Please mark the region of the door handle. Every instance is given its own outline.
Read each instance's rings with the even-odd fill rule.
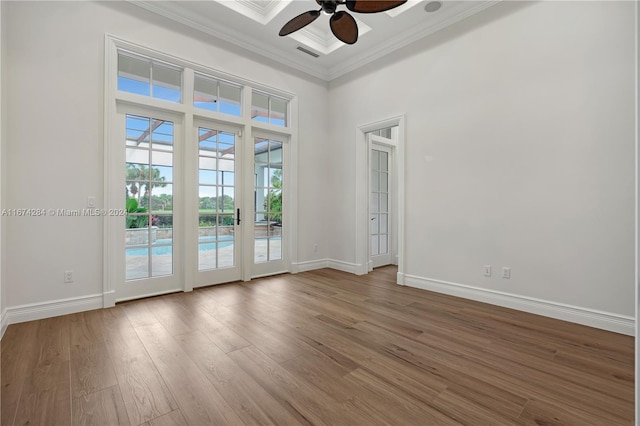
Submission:
[[[237,211],[237,225],[240,225],[241,221],[240,216],[240,208],[238,208]]]

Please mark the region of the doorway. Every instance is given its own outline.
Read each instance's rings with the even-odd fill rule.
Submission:
[[[193,120],[188,132],[182,115],[120,103],[117,108],[117,126],[112,143],[118,145],[109,159],[109,168],[113,171],[112,186],[113,199],[121,205],[126,205],[125,214],[108,218],[110,257],[113,262],[113,274],[118,277],[113,294],[115,302],[179,291],[187,291],[198,287],[288,272],[289,268],[290,175],[290,137],[285,134],[254,129],[248,132],[241,126],[200,117]]]
[[[125,231],[117,236],[124,253],[124,273],[125,279],[117,289],[119,298],[128,299],[142,294],[147,295],[160,294],[181,289],[179,278],[183,267],[181,260],[181,249],[184,236],[181,231],[183,220],[181,205],[183,192],[178,189],[182,186],[181,173],[182,119],[176,115],[157,111],[151,112],[131,106],[119,106],[118,111],[118,121],[122,144],[121,181],[125,192],[121,195],[125,210],[121,224]]]
[[[199,119],[194,121],[194,137],[198,139],[194,145],[198,147],[197,159],[198,163],[197,199],[198,207],[197,227],[198,231],[197,240],[192,248],[197,247],[197,272],[193,283],[194,287],[241,280],[242,266],[241,256],[242,250],[241,225],[242,203],[242,188],[240,184],[242,173],[242,163],[238,154],[241,150],[238,136],[240,129],[213,121]]]
[[[404,199],[404,115],[361,126],[357,128],[356,189],[357,204],[356,217],[356,246],[357,274],[366,274],[375,268],[387,265],[398,265],[397,283],[403,284]]]
[[[395,227],[394,202],[395,191],[393,190],[395,178],[392,161],[393,140],[373,134],[368,134],[369,144],[369,177],[370,185],[369,189],[370,201],[369,206],[370,226],[370,242],[369,246],[370,264],[370,269],[397,263],[395,256],[396,249],[394,232]]]

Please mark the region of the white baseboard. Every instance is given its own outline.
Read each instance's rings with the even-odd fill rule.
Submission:
[[[331,259],[322,259],[318,260],[302,262],[292,264],[292,273],[297,273],[320,269],[327,268],[335,269],[341,271],[358,275],[366,274],[366,265],[362,265]]]
[[[398,282],[402,281],[404,285],[496,305],[567,321],[623,334],[633,336],[635,335],[635,319],[632,317],[538,299],[491,290],[455,283],[405,274],[401,277],[399,273]]]
[[[292,264],[292,273],[298,273],[315,270],[319,269],[328,268],[329,266],[329,261],[326,259],[320,259],[322,260],[317,260],[301,262]]]
[[[115,290],[109,290],[111,291],[104,292],[103,295],[103,306],[101,306],[106,308],[115,306],[116,300],[116,294]]]
[[[103,308],[103,294],[91,295],[45,302],[41,303],[29,304],[6,308],[6,314],[4,317],[7,324],[12,324],[69,314]]]
[[[327,267],[341,271],[358,275],[362,275],[367,273],[366,269],[366,265],[360,265],[352,263],[345,262],[332,259],[327,259],[328,263]]]
[[[0,338],[1,340],[8,326],[7,310],[5,308],[0,314]]]

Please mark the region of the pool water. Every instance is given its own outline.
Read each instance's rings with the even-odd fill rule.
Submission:
[[[199,251],[210,251],[230,246],[234,244],[233,236],[229,235],[229,236],[219,236],[216,243],[216,236],[200,237],[199,240]],[[158,256],[159,255],[171,255],[173,247],[172,244],[172,239],[158,239],[151,247],[152,255]],[[132,248],[126,249],[126,256],[146,256],[148,253],[148,249],[144,247]]]

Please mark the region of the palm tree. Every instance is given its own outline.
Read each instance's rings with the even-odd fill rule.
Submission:
[[[139,205],[144,205],[153,186],[164,187],[167,185],[163,183],[160,183],[166,180],[161,174],[160,170],[156,168],[150,169],[145,165],[141,164],[127,163],[126,166],[126,173],[127,189],[128,193],[136,199]],[[141,199],[142,195],[145,197]]]
[[[274,169],[271,178],[271,187],[274,188],[269,190],[267,197],[264,202],[264,209],[269,212],[267,215],[267,219],[276,223],[280,223],[282,219],[282,169]]]

